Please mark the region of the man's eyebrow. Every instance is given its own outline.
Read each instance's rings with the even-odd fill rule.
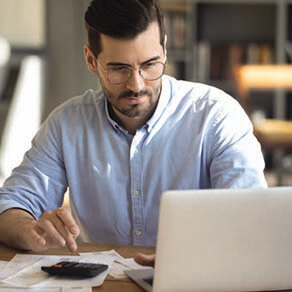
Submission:
[[[110,62],[105,65],[110,66],[120,66],[133,67],[129,64],[118,62]],[[152,62],[160,59],[160,56],[157,56],[153,57],[141,63],[143,64],[140,65],[146,64],[150,62]]]
[[[105,65],[110,66],[123,66],[132,67],[128,64],[117,62],[110,62]]]
[[[141,64],[141,65],[151,62],[156,61],[160,59],[160,56],[156,56],[154,57],[153,57],[147,60]]]

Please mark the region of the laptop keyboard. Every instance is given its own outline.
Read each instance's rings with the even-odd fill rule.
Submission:
[[[143,278],[143,282],[144,281],[150,285],[151,286],[153,286],[153,277],[149,278]]]

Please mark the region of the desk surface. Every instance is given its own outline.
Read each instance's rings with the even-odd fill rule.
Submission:
[[[138,252],[142,252],[148,254],[154,253],[154,248],[152,247],[125,246],[119,245],[106,245],[100,244],[82,243],[78,245],[78,252],[89,252],[109,250],[114,249],[120,254],[124,257],[132,257]],[[143,291],[134,283],[128,279],[115,279],[108,275],[102,287],[97,288],[93,288],[93,291],[102,292],[110,291],[129,292]],[[0,243],[0,260],[9,261],[16,253],[37,254],[36,252],[25,252],[10,248]],[[58,249],[52,249],[40,254],[57,255],[73,255],[69,251],[64,248]]]

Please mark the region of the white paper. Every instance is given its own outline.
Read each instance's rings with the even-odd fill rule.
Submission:
[[[110,266],[112,265],[113,259],[102,255],[91,257],[93,256],[58,256],[36,255],[23,255],[17,254],[4,268],[2,271],[5,278],[1,274],[2,283],[17,287],[31,287],[33,286],[50,288],[69,287],[93,287],[102,285],[109,269],[108,269],[96,277],[83,279],[68,279],[64,277],[56,277],[50,276],[45,272],[41,270],[41,266],[50,266],[60,261],[64,261],[68,260],[80,262],[97,263],[106,264]]]
[[[2,269],[7,265],[8,261],[0,261],[0,273]]]
[[[73,288],[69,287],[65,288],[28,288],[4,287],[0,287],[0,292],[92,292],[92,288],[88,287],[84,288]]]
[[[40,260],[40,256],[38,255],[28,255],[30,256],[20,254],[16,254],[11,261],[7,262],[7,263],[3,268],[1,271],[0,280],[4,279],[12,275],[13,275],[24,268],[35,263],[36,262]]]
[[[96,252],[88,252],[80,253],[80,256],[99,256],[101,255],[105,256],[110,257],[114,260],[120,259],[124,259],[120,254],[113,249],[112,250]]]
[[[109,273],[112,277],[120,279],[123,278],[127,278],[127,277],[124,273],[125,270],[134,269],[145,269],[145,267],[140,265],[139,264],[135,262],[133,258],[125,258],[123,257],[118,253],[114,250],[109,250],[111,251],[100,252],[80,253],[80,255],[91,255],[93,256],[102,254],[106,254],[111,255],[114,259],[112,266],[110,268]]]

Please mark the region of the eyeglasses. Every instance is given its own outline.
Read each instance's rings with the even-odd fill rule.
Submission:
[[[127,81],[132,77],[134,69],[130,67],[123,65],[111,65],[106,68],[108,69],[104,69],[99,63],[97,63],[100,68],[105,72],[107,76],[107,80],[111,83],[115,84],[119,84],[123,83]],[[155,62],[150,62],[140,65],[138,68],[139,73],[141,77],[145,80],[151,81],[159,79],[163,74],[165,70],[166,62],[164,63],[157,61],[153,61]]]

